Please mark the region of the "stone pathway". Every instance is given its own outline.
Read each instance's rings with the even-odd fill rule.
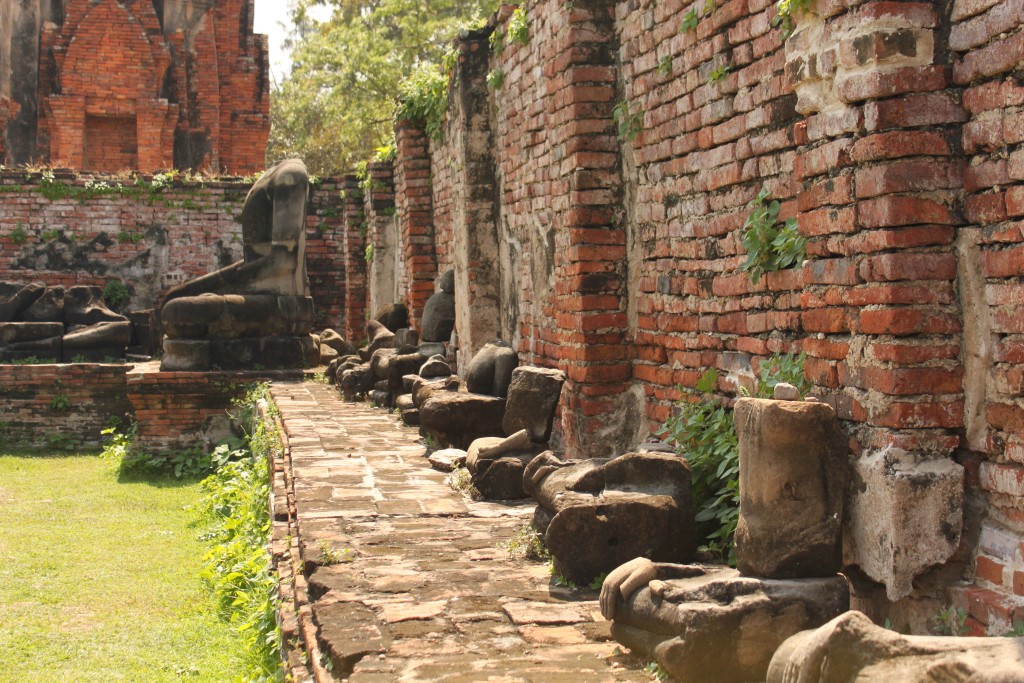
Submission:
[[[280,411],[291,463],[290,499],[293,548],[302,554],[295,584],[301,594],[298,613],[307,615],[306,636],[316,629],[316,642],[306,649],[316,681],[348,680],[354,683],[377,681],[514,682],[651,681],[636,661],[620,655],[596,604],[597,592],[553,586],[547,564],[512,560],[500,544],[513,538],[530,521],[534,505],[472,502],[448,487],[445,474],[431,469],[416,430],[402,426],[392,414],[361,404],[345,404],[334,387],[312,383],[275,383],[271,391]],[[340,563],[323,565],[325,549]]]

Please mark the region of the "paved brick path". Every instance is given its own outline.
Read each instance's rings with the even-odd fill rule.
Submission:
[[[512,561],[498,544],[512,538],[532,518],[532,504],[502,504],[468,501],[445,484],[446,475],[430,469],[417,433],[383,410],[343,402],[333,386],[305,384],[274,384],[272,394],[279,408],[290,453],[293,478],[292,518],[297,519],[299,544],[308,581],[308,597],[316,626],[322,661],[331,661],[332,674],[314,666],[316,680],[384,681],[521,682],[650,681],[637,662],[618,655],[598,610],[595,590],[575,591],[553,585],[546,564]],[[344,555],[345,562],[323,567],[316,563],[324,545]]]

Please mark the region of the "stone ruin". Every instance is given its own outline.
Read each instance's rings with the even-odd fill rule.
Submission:
[[[161,369],[168,371],[205,371],[213,369],[300,368],[317,364],[318,350],[311,334],[314,312],[305,265],[305,222],[309,183],[306,167],[299,159],[282,161],[267,171],[254,185],[246,198],[242,213],[244,260],[176,287],[166,295],[159,315],[164,336]]]
[[[132,326],[127,318],[111,310],[105,305],[100,288],[95,286],[47,287],[40,284],[27,284],[0,282],[0,363],[34,358],[43,361],[68,363],[81,360],[96,362],[124,359],[132,338]]]

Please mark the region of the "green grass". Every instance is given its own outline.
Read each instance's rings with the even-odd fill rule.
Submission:
[[[93,456],[64,457],[0,456],[0,681],[236,681],[244,669],[241,638],[231,625],[220,620],[207,586],[198,576],[207,547],[197,539],[198,529],[190,524],[195,515],[184,508],[199,502],[200,484],[159,478],[119,480],[110,463]]]

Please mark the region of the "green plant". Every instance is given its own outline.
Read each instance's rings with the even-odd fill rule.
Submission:
[[[44,436],[48,450],[73,451],[78,445],[78,439],[74,436],[69,434],[55,433],[48,433]]]
[[[372,264],[374,257],[374,244],[367,244],[365,248],[364,259],[367,264]]]
[[[57,229],[49,229],[41,232],[40,237],[41,241],[46,242],[50,242],[58,239],[61,235],[61,231]]]
[[[509,21],[507,36],[509,40],[524,45],[528,44],[530,39],[528,21],[524,7],[521,4],[513,13]]]
[[[449,75],[434,64],[422,64],[399,86],[399,103],[395,113],[395,120],[407,119],[421,124],[428,136],[435,140],[442,140],[444,120],[448,110],[448,93]]]
[[[120,244],[139,244],[143,239],[143,234],[136,232],[131,232],[123,231],[118,234],[117,239]]]
[[[716,0],[705,0],[705,3],[703,7],[702,12],[704,15],[708,15],[715,9],[716,5]]]
[[[653,661],[644,666],[644,671],[650,674],[655,679],[659,681],[666,681],[670,679],[670,674],[658,663]]]
[[[933,620],[933,630],[937,635],[958,636],[964,636],[969,630],[966,624],[968,615],[966,611],[961,608],[950,606],[939,611]]]
[[[504,50],[504,34],[499,32],[498,30],[494,30],[488,38],[489,46],[492,53],[499,56]]]
[[[701,378],[696,387],[697,398],[678,405],[678,410],[665,423],[662,436],[687,458],[691,467],[694,499],[696,506],[697,538],[703,540],[702,549],[712,553],[731,564],[736,564],[732,540],[738,520],[739,489],[738,484],[739,462],[738,441],[731,411],[710,394],[718,385],[718,372],[710,368]],[[694,392],[683,391],[692,397]]]
[[[747,258],[742,267],[749,275],[752,282],[756,284],[764,273],[798,266],[805,259],[807,242],[799,233],[796,219],[792,217],[779,225],[778,218],[781,206],[777,200],[766,201],[769,196],[768,189],[763,187],[748,205],[751,210],[742,227],[742,243],[747,252]]]
[[[807,381],[804,371],[806,356],[803,352],[799,354],[775,354],[761,362],[757,388],[757,396],[766,398],[772,396],[776,385],[780,383],[786,383],[796,387],[802,397],[806,396],[812,388],[811,383]]]
[[[698,15],[695,10],[691,9],[683,18],[679,30],[682,34],[696,29],[699,21]]]
[[[71,402],[68,396],[63,393],[58,393],[51,399],[50,408],[56,411],[61,411],[61,412],[69,410],[71,406]]]
[[[386,144],[375,149],[374,158],[375,162],[388,163],[393,162],[397,157],[397,146],[395,141],[392,140]],[[328,209],[333,209],[333,207],[328,207]],[[336,211],[334,215],[338,215]]]
[[[658,74],[663,77],[669,77],[672,73],[672,67],[673,61],[671,55],[665,55],[660,58],[657,69]]]
[[[542,535],[530,524],[526,524],[518,530],[513,537],[498,544],[498,547],[506,552],[510,560],[516,561],[527,560],[542,562],[550,561],[550,555],[544,543]]]
[[[473,500],[480,500],[482,496],[479,491],[472,483],[472,478],[469,470],[463,467],[455,467],[446,479],[446,481],[451,488],[457,492]]]
[[[553,560],[550,561],[549,568],[549,572],[552,577],[552,581],[555,586],[568,588],[573,590],[577,588],[576,583],[556,571]]]
[[[8,238],[14,245],[21,245],[27,242],[28,236],[23,223],[18,223],[15,228],[8,234]]]
[[[717,83],[723,80],[732,70],[732,65],[728,64],[720,64],[711,71],[708,76],[708,83]]]
[[[440,445],[437,440],[433,435],[429,434],[424,437],[424,445],[428,451],[434,451],[439,449]]]
[[[811,12],[815,0],[779,0],[776,4],[777,11],[776,15],[771,22],[772,26],[781,28],[783,41],[792,34],[795,27],[795,16]]]
[[[131,301],[132,293],[129,287],[119,280],[111,280],[106,283],[102,293],[102,297],[105,303],[113,309],[119,311]]]
[[[317,563],[324,566],[331,566],[346,563],[350,563],[354,561],[353,553],[351,549],[337,550],[326,540],[320,540],[320,546],[319,553],[317,557]]]
[[[600,590],[602,587],[604,582],[608,575],[608,573],[606,572],[598,575],[590,582],[589,587],[593,590]]]
[[[213,544],[205,559],[201,575],[214,592],[220,606],[222,617],[236,626],[247,643],[250,676],[276,678],[280,673],[281,631],[275,618],[280,600],[278,584],[271,557],[266,549],[272,525],[266,503],[270,493],[269,457],[280,448],[281,437],[273,423],[269,425],[259,417],[258,404],[269,397],[267,384],[257,384],[248,386],[244,398],[233,401],[237,409],[235,417],[248,427],[247,444],[237,449],[230,443],[224,446],[225,457],[214,473],[201,483],[205,496],[196,511],[206,530],[201,537]],[[272,418],[277,414],[272,402],[269,406]]]
[[[319,384],[328,385],[331,383],[329,378],[325,372],[319,372],[314,374],[310,377],[310,381]]]
[[[1024,638],[1024,620],[1018,620],[1013,624],[1013,629],[1004,634],[1005,637],[1018,638]]]
[[[494,90],[501,90],[503,87],[505,79],[505,72],[503,68],[497,66],[497,68],[489,72],[487,76],[487,85]]]
[[[615,105],[613,109],[613,119],[617,127],[619,139],[623,141],[631,141],[643,130],[643,112],[639,111],[635,113],[631,113],[632,107],[629,101],[622,101]]]

